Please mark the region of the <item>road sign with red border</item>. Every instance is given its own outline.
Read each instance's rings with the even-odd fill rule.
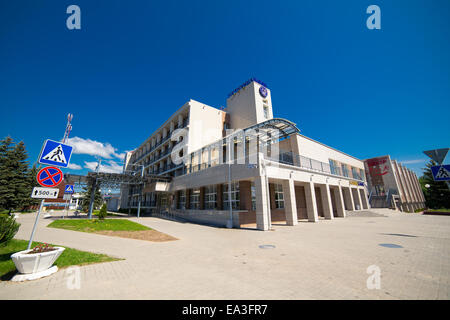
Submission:
[[[63,175],[62,171],[58,168],[53,166],[49,166],[44,168],[39,171],[36,177],[37,181],[41,186],[46,187],[54,187],[60,184],[63,180]]]

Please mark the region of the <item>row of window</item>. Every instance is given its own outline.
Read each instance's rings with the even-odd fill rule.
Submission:
[[[238,210],[240,206],[240,195],[239,182],[231,182],[231,195],[228,191],[228,184],[223,184],[222,187],[223,210],[228,210],[231,202],[231,206],[233,210]],[[211,185],[204,188],[204,209],[217,209],[218,205],[217,200],[217,185]],[[189,196],[189,209],[200,209],[200,187],[195,189],[191,189]],[[179,209],[186,209],[186,190],[181,190],[183,191],[179,191],[178,206]],[[231,197],[229,199],[229,194]]]
[[[239,210],[240,206],[240,193],[239,182],[232,182],[230,192],[228,183],[222,184],[222,188],[223,210],[229,210],[231,203],[231,208],[234,210]],[[213,210],[218,208],[217,193],[217,185],[211,185],[204,188],[203,207],[208,210]],[[192,189],[189,195],[189,209],[197,210],[200,209],[200,188]],[[275,207],[278,209],[284,208],[284,198],[283,189],[281,184],[274,184]],[[186,190],[179,191],[177,209],[186,209]],[[253,181],[251,184],[251,204],[252,210],[256,210],[256,191]]]
[[[340,163],[340,166],[337,161],[330,159],[329,158],[330,169],[332,174],[341,175],[345,177],[350,177],[349,174],[348,165],[346,164]],[[352,178],[360,180],[365,180],[365,177],[364,170],[353,167],[351,167]]]

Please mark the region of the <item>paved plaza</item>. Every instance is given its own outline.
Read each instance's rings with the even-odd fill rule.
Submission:
[[[62,245],[82,250],[106,254],[125,259],[119,261],[83,266],[79,268],[80,282],[79,290],[68,284],[72,275],[65,268],[50,277],[21,283],[0,282],[0,299],[355,299],[450,299],[450,217],[403,213],[385,209],[375,209],[368,212],[354,213],[346,218],[337,218],[333,220],[321,220],[317,223],[300,222],[297,226],[272,225],[273,231],[266,232],[250,230],[217,228],[156,218],[131,218],[135,221],[180,239],[168,242],[152,242],[50,228],[45,227],[53,220],[41,218],[34,240]],[[35,214],[22,214],[17,220],[22,224],[16,238],[29,239]],[[366,283],[368,277],[367,268],[372,265],[379,266],[381,273],[381,289],[368,289]],[[260,248],[261,245],[272,245],[272,248]],[[391,243],[402,247],[391,248]]]

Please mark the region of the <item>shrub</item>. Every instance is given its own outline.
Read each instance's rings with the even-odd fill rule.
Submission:
[[[18,230],[20,226],[20,224],[16,222],[14,217],[2,214],[0,214],[0,244],[5,244],[11,240],[14,237]]]
[[[98,214],[99,219],[102,220],[107,216],[107,208],[106,204],[103,204]]]

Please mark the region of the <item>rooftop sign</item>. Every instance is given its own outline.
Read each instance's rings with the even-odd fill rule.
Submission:
[[[255,78],[251,78],[237,88],[233,90],[230,94],[229,93],[227,98],[228,98],[232,96],[240,90],[248,85],[253,81],[267,88],[267,85],[263,82]]]

